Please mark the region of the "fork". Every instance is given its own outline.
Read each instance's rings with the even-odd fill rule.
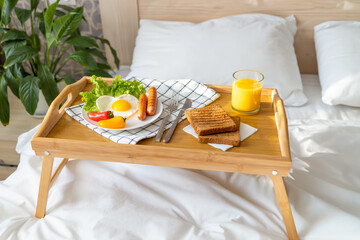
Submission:
[[[165,111],[167,112],[167,114],[162,121],[159,129],[155,139],[155,142],[160,142],[161,140],[161,138],[165,129],[166,123],[167,123],[169,118],[171,115],[171,113],[177,109],[178,101],[178,96],[177,96],[174,91],[173,94],[171,98],[171,100],[168,106]]]

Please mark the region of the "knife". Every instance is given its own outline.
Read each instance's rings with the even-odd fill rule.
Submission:
[[[183,106],[180,110],[176,118],[171,127],[162,141],[166,143],[169,142],[177,125],[177,124],[182,116],[184,112],[187,108],[191,107],[192,103],[191,100],[187,98]]]
[[[162,122],[159,129],[155,139],[155,142],[160,142],[161,140],[161,138],[165,129],[165,126],[168,121],[169,118],[171,114],[169,112],[162,121]]]

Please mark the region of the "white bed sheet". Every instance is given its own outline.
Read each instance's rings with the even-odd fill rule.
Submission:
[[[19,167],[9,178],[0,183],[0,239],[168,239],[288,239],[270,179],[265,176],[250,175],[209,171],[200,171],[150,166],[80,160],[70,160],[53,185],[49,193],[47,213],[44,219],[34,218],[41,165],[41,158],[35,156],[31,149],[30,140],[36,129],[19,136],[17,150],[21,155]],[[300,113],[289,112],[289,131],[293,168],[285,182],[297,229],[300,239],[360,239],[360,163],[357,158],[360,154],[360,122],[356,119],[346,119],[347,114],[339,114],[337,119],[327,120],[309,118],[308,108],[312,112],[313,106],[303,106]]]

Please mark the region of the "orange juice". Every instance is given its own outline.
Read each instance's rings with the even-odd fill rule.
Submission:
[[[262,83],[254,79],[248,78],[240,78],[242,79],[237,79],[233,81],[232,92],[231,104],[233,109],[241,112],[248,113],[257,113],[260,107],[260,103],[262,87]]]

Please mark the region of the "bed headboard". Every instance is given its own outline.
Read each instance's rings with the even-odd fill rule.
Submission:
[[[131,65],[134,46],[140,19],[172,20],[177,21],[201,22],[209,19],[244,13],[262,13],[284,17],[294,14],[297,20],[298,30],[295,39],[295,49],[301,73],[317,73],[316,57],[313,36],[313,27],[318,24],[326,21],[335,20],[355,20],[360,21],[360,0],[269,0],[265,1],[259,0],[103,0],[99,1],[104,37],[108,39],[116,50],[120,58],[122,65]],[[106,54],[109,59],[112,58],[109,50],[107,47]]]

